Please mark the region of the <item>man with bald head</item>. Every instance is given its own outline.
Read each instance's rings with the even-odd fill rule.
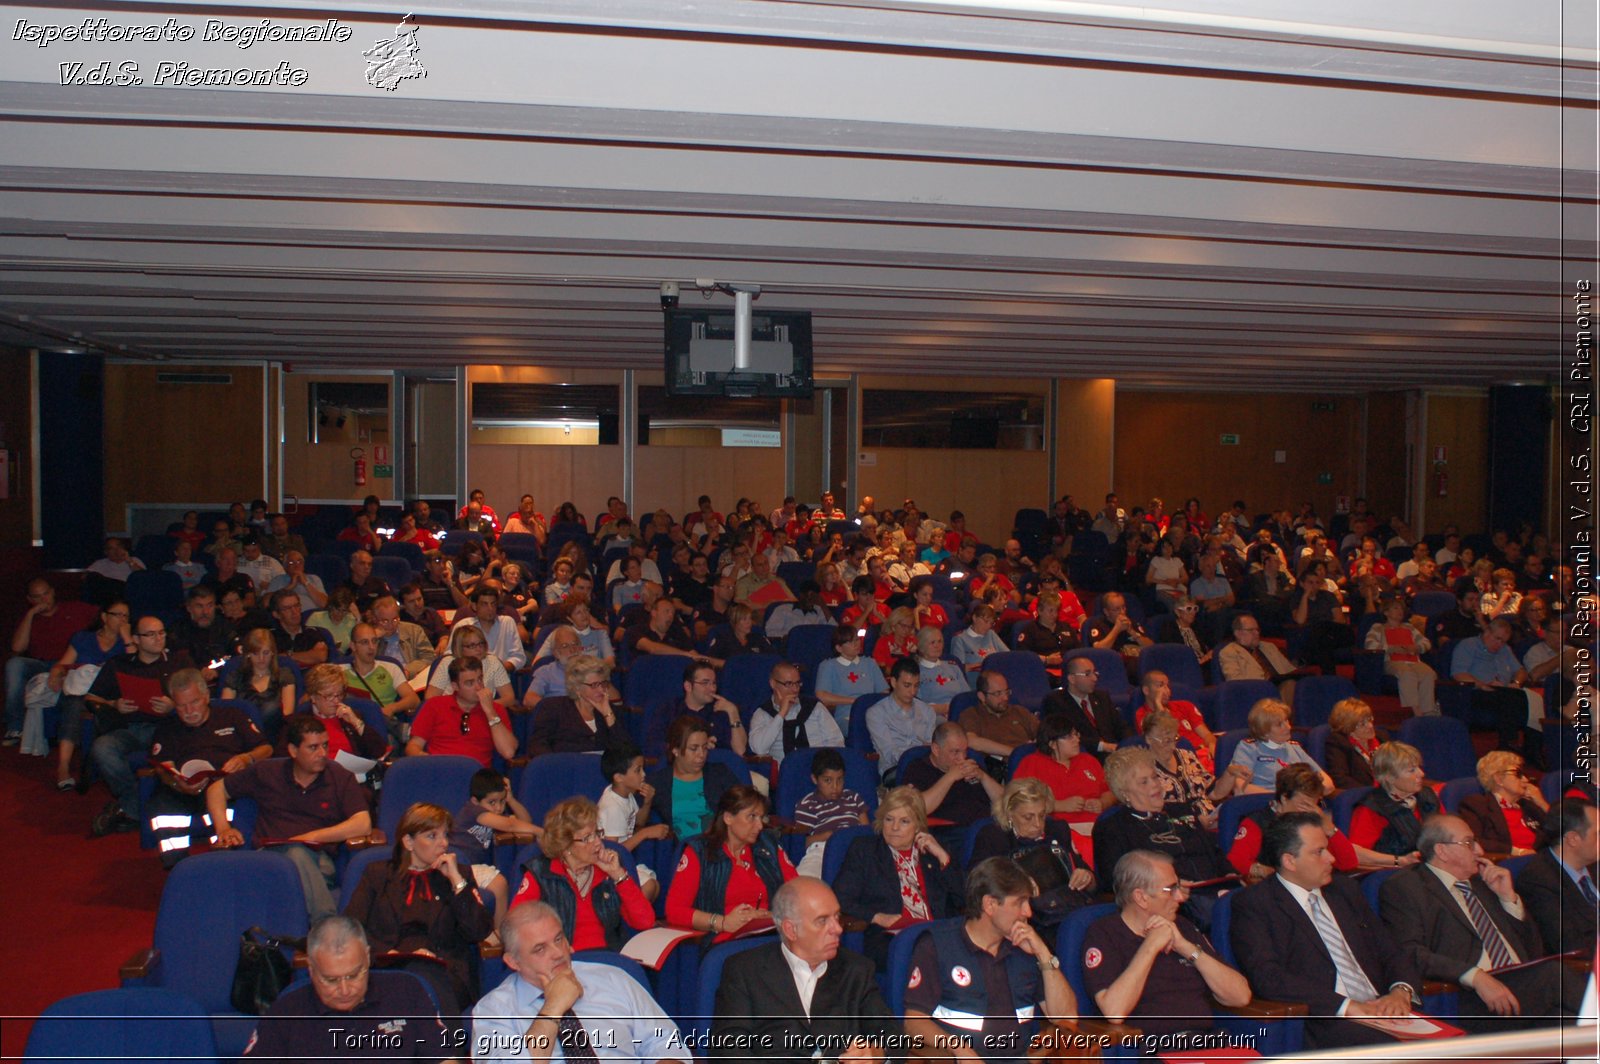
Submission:
[[[1473,1031],[1504,1030],[1559,1023],[1577,1014],[1583,991],[1582,980],[1572,977],[1563,963],[1555,958],[1532,964],[1549,952],[1507,869],[1488,861],[1465,819],[1441,814],[1427,819],[1417,842],[1422,862],[1392,876],[1380,890],[1382,919],[1400,949],[1413,959],[1424,978],[1456,981],[1461,985],[1459,1026]]]
[[[849,1064],[866,1064],[884,1060],[883,1042],[899,1035],[900,1027],[877,988],[872,961],[841,947],[840,905],[832,890],[818,879],[801,875],[784,884],[772,899],[771,912],[780,940],[741,953],[727,960],[717,992],[711,1051],[713,1056],[808,1060],[818,1051],[822,1059]]]
[[[356,550],[351,555],[349,561],[350,577],[339,586],[347,587],[355,594],[357,607],[364,615],[379,597],[393,595],[392,591],[384,580],[373,575],[373,555],[365,550]]]

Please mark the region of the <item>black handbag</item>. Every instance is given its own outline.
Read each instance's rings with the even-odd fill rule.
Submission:
[[[282,951],[289,942],[268,934],[259,927],[253,926],[242,933],[238,962],[231,989],[230,1002],[235,1010],[241,1013],[256,1015],[264,1014],[291,980],[291,964]]]

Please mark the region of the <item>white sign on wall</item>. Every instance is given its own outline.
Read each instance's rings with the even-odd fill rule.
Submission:
[[[781,447],[781,432],[777,430],[765,430],[734,428],[723,428],[721,432],[721,446],[726,447],[755,447],[776,448]]]

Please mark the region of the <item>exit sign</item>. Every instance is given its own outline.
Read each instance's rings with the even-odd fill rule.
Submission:
[[[1312,401],[1312,408],[1314,412],[1332,412],[1336,410],[1336,401],[1324,400],[1322,401]]]
[[[1240,438],[1238,434],[1225,433],[1220,435],[1219,439],[1220,445],[1231,446],[1237,446],[1240,442]]]
[[[1327,485],[1333,483],[1333,474],[1326,472],[1317,474],[1317,484]]]

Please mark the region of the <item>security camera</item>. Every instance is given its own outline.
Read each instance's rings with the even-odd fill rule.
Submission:
[[[663,281],[660,287],[660,301],[663,309],[672,309],[677,307],[679,303],[679,286],[677,282],[669,281]]]

